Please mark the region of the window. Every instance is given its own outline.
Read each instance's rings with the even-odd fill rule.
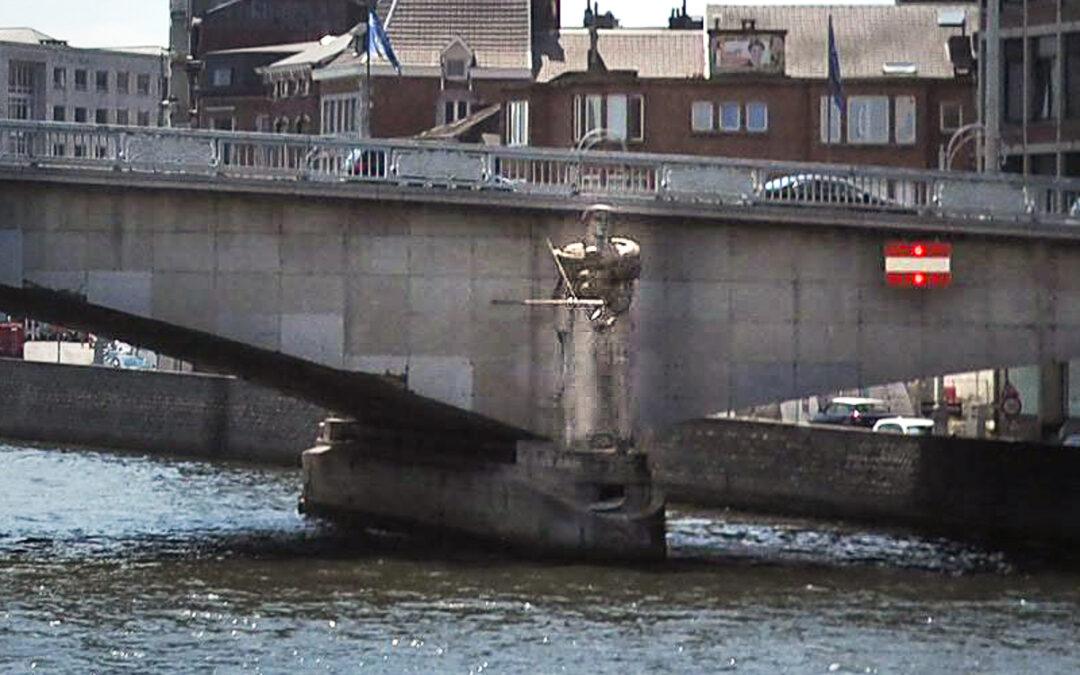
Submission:
[[[323,96],[321,108],[321,129],[323,134],[339,135],[346,134],[355,134],[359,129],[360,98],[358,94]]]
[[[116,125],[128,126],[130,122],[129,117],[129,111],[126,109],[117,109],[115,112]]]
[[[76,107],[74,111],[74,121],[77,123],[83,123],[87,122],[87,109],[82,107]]]
[[[234,128],[234,121],[232,117],[215,117],[212,121],[212,129],[222,131],[232,131]]]
[[[820,116],[820,139],[823,144],[836,144],[842,142],[842,111],[835,97],[831,95],[827,95],[820,98],[819,112]]]
[[[463,119],[469,115],[469,102],[465,100],[448,100],[444,102],[444,123],[451,123]]]
[[[63,122],[66,118],[66,110],[64,106],[53,106],[53,121]]]
[[[916,101],[914,96],[898,96],[894,98],[896,126],[895,131],[895,143],[902,145],[911,145],[915,143],[917,134],[916,125]]]
[[[130,74],[127,72],[118,72],[116,76],[117,86],[117,92],[121,94],[129,94],[129,88]]]
[[[34,81],[34,67],[32,63],[14,61],[10,61],[8,71],[9,76],[8,89],[8,117],[12,119],[30,119],[33,107]]]
[[[87,71],[83,69],[75,69],[75,89],[79,91],[86,91],[87,87]]]
[[[106,109],[97,109],[95,112],[95,124],[108,124],[109,119],[108,110]]]
[[[510,101],[507,109],[506,132],[507,146],[527,146],[529,141],[529,104],[527,100]]]
[[[720,105],[720,131],[739,131],[741,128],[741,104],[734,102],[722,102]]]
[[[1064,69],[1065,77],[1064,90],[1065,112],[1066,116],[1072,119],[1080,119],[1080,33],[1065,34],[1065,65]]]
[[[1024,104],[1023,93],[1024,89],[1023,42],[1019,39],[1004,40],[1004,47],[1003,51],[1005,75],[1004,92],[1004,112],[1006,121],[1017,123],[1024,121]]]
[[[766,103],[760,102],[752,102],[747,104],[746,108],[747,118],[747,130],[751,132],[759,133],[767,131],[768,127],[768,108]]]
[[[96,71],[95,78],[97,92],[102,93],[108,92],[108,71]]]
[[[692,131],[697,132],[710,132],[714,130],[714,107],[711,101],[697,101],[692,104]]]
[[[150,126],[150,113],[147,111],[138,111],[137,116],[137,122],[138,126],[146,127]]]
[[[220,67],[222,68],[214,68],[212,75],[212,85],[215,87],[231,87],[233,72],[231,68]]]
[[[1047,120],[1056,118],[1055,88],[1054,84],[1057,56],[1057,36],[1043,36],[1030,39],[1030,52],[1032,60],[1030,84],[1030,119],[1037,120]]]
[[[944,132],[953,132],[960,128],[963,124],[963,107],[961,103],[955,102],[942,102],[940,105],[940,129]]]
[[[137,93],[140,95],[149,95],[150,87],[150,76],[147,74],[139,74],[137,77]]]
[[[53,89],[62,90],[66,89],[66,76],[67,72],[66,68],[58,67],[53,69]]]
[[[445,78],[451,80],[462,80],[466,78],[467,72],[467,65],[465,59],[447,59],[445,62]]]
[[[266,132],[270,131],[270,120],[269,115],[261,114],[256,117],[255,122],[255,132]]]
[[[889,110],[891,101],[885,96],[851,96],[848,100],[848,142],[854,144],[885,144],[889,143],[890,119]]]
[[[575,140],[580,140],[591,133],[603,130],[607,132],[609,138],[615,140],[642,141],[644,136],[644,98],[640,95],[611,94],[606,96],[596,95],[579,95],[575,97],[574,117],[575,129]]]

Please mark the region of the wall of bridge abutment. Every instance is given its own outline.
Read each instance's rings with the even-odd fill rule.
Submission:
[[[0,181],[0,281],[75,290],[95,303],[271,348],[344,369],[405,374],[418,392],[546,434],[557,429],[557,344],[551,310],[492,305],[492,300],[550,297],[557,276],[545,242],[565,243],[581,237],[578,215],[567,210],[339,197],[127,185]],[[990,236],[954,230],[949,236],[906,232],[903,226],[837,227],[807,208],[805,222],[754,222],[718,213],[693,218],[639,213],[627,207],[618,217],[616,231],[641,242],[644,266],[635,307],[635,389],[642,426],[653,428],[709,413],[848,388],[982,368],[1057,362],[1080,357],[1080,240]],[[930,291],[894,290],[884,283],[882,247],[890,239],[941,238],[954,244],[952,287]]]

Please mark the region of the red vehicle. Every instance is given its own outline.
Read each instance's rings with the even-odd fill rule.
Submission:
[[[23,359],[23,345],[25,341],[24,326],[20,323],[0,323],[0,357]]]

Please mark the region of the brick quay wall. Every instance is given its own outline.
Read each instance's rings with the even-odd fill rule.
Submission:
[[[96,446],[137,451],[298,466],[300,452],[314,444],[318,423],[329,415],[324,409],[230,377],[38,363],[0,359],[0,437],[29,441]]]
[[[682,423],[648,444],[654,479],[662,483],[670,501],[790,515],[887,522],[962,534],[1080,543],[1080,451],[1057,446],[941,437],[917,437],[875,433],[863,430],[732,419],[707,419]]]

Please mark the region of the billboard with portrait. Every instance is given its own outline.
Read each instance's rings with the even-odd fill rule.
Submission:
[[[754,72],[783,74],[784,70],[784,33],[764,31],[712,31],[710,37],[711,68],[713,73]]]

